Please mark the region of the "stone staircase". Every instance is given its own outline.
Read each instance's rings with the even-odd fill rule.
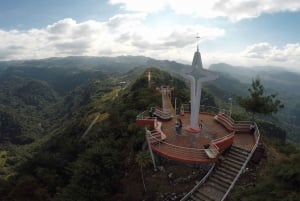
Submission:
[[[242,167],[248,156],[250,151],[244,149],[233,145],[225,156],[217,165],[214,170],[205,182],[205,183],[201,185],[198,189],[191,194],[189,198],[184,200],[193,201],[221,201],[233,181]]]

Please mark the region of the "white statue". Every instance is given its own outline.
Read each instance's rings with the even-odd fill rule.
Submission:
[[[199,115],[200,103],[201,99],[202,83],[214,80],[218,78],[218,75],[214,74],[214,73],[204,69],[202,64],[201,55],[199,51],[198,44],[197,45],[197,51],[195,52],[192,64],[192,68],[190,71],[184,72],[182,74],[185,78],[189,79],[191,84],[191,112],[190,125],[188,129],[187,127],[188,130],[196,132],[200,132],[202,130],[199,126],[198,119]],[[199,38],[198,36],[197,39]]]

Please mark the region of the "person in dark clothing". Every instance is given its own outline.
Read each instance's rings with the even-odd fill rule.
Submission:
[[[182,126],[182,122],[180,118],[178,118],[176,122],[175,128],[176,130],[176,134],[181,134]]]
[[[179,124],[179,128],[182,128],[182,121],[179,117],[178,119]]]
[[[251,133],[254,133],[256,129],[256,127],[254,123],[251,123],[249,128]]]

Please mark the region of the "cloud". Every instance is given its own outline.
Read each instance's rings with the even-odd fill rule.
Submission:
[[[200,44],[204,67],[208,67],[210,63],[227,62],[233,65],[274,65],[295,67],[300,65],[300,43],[287,44],[281,47],[276,46],[265,42],[249,45],[239,52],[219,52],[216,50],[210,52],[205,49],[205,43],[220,38],[225,34],[225,30],[216,27],[200,26],[180,25],[169,27],[158,27],[154,28],[149,26],[144,22],[148,14],[134,13],[130,14],[116,15],[105,21],[97,21],[91,20],[78,22],[70,18],[63,19],[45,27],[40,29],[32,29],[23,31],[15,30],[4,31],[0,29],[0,60],[38,59],[52,57],[56,57],[76,55],[89,56],[108,56],[131,55],[140,55],[147,56],[159,59],[166,59],[178,61],[186,61],[190,63],[196,48],[195,33],[201,33]]]
[[[75,55],[81,55],[85,54],[90,46],[90,41],[80,40],[75,40],[73,41],[58,43],[55,44],[55,48],[66,54]]]
[[[300,9],[300,1],[296,0],[224,0],[226,1],[218,0],[220,1],[216,2],[213,8],[223,13],[223,15],[227,17],[233,21],[238,21],[242,19],[249,18],[254,18],[259,16],[264,13],[268,13],[287,12],[292,12],[299,11]]]
[[[270,55],[272,51],[273,51],[275,47],[271,46],[269,43],[263,42],[265,43],[260,43],[252,45],[251,45],[247,47],[246,48],[244,52],[245,57],[254,58],[259,58],[263,59]]]
[[[118,14],[110,18],[106,24],[106,26],[112,30],[112,31],[121,29],[125,29],[127,31],[138,26],[143,26],[142,21],[146,18],[146,14],[144,13],[139,13],[135,14]]]
[[[70,18],[66,18],[66,19],[61,20],[51,25],[47,26],[46,30],[51,34],[68,34],[73,27],[76,26],[76,21]]]
[[[268,62],[279,63],[282,65],[289,63],[295,63],[293,64],[299,63],[300,53],[300,45],[299,43],[291,44],[287,44],[281,48],[276,46],[272,46],[271,44],[265,42],[263,43],[254,44],[252,45],[247,47],[243,53],[244,56],[249,58],[260,59],[264,60]]]
[[[224,36],[225,30],[214,27],[194,26],[179,25],[172,27],[154,28],[148,26],[145,22],[147,15],[142,13],[133,13],[131,14],[118,14],[105,21],[87,20],[89,21],[78,22],[70,18],[63,19],[40,29],[32,29],[23,31],[15,30],[6,31],[0,29],[0,56],[1,60],[27,59],[38,59],[47,57],[77,55],[100,56],[133,55],[137,55],[141,54],[157,58],[161,58],[162,52],[168,53],[171,48],[185,48],[195,44],[195,35],[198,31],[204,37],[203,41]]]
[[[195,16],[209,18],[221,17],[225,17],[233,21],[238,21],[244,19],[257,17],[264,13],[289,12],[294,12],[300,10],[300,0],[212,0],[208,1],[190,0],[154,0],[150,1],[146,0],[110,0],[110,4],[120,4],[122,9],[129,11],[145,12],[150,13],[157,12],[164,9],[164,8],[168,7],[178,14],[182,14],[191,16]]]

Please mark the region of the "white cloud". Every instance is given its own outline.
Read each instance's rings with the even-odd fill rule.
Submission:
[[[260,43],[248,46],[245,50],[244,53],[245,56],[251,58],[262,58],[262,59],[266,58],[267,55],[271,54],[272,51],[274,51],[275,47],[271,46],[269,43],[263,42],[265,43]]]
[[[222,37],[226,32],[222,29],[212,27],[181,25],[170,27],[153,28],[144,23],[147,14],[136,13],[131,14],[117,15],[105,21],[91,21],[77,22],[72,19],[64,19],[40,29],[32,29],[25,31],[14,30],[6,31],[0,29],[0,60],[38,59],[42,58],[74,55],[99,56],[140,55],[147,56],[159,59],[165,59],[191,62],[196,47],[195,40],[195,33],[201,33],[202,38],[200,44],[204,66],[208,67],[210,63],[225,62],[234,65],[243,65],[247,66],[256,65],[274,65],[281,66],[296,67],[300,65],[300,44],[296,43],[278,47],[266,42],[254,44],[247,47],[242,51],[238,52],[217,52],[217,50],[212,52],[207,51],[202,43]]]
[[[291,12],[300,11],[300,0],[211,0],[207,1],[201,0],[154,0],[110,0],[110,4],[120,4],[122,9],[129,11],[146,12],[148,13],[157,12],[164,9],[167,6],[172,9],[175,13],[179,14],[183,14],[191,16],[198,16],[208,18],[222,17],[226,17],[233,21],[237,21],[242,19],[251,18],[257,17],[264,13],[270,13],[283,12],[287,11]]]
[[[166,28],[154,28],[147,26],[144,22],[147,14],[135,13],[131,14],[116,15],[106,21],[101,22],[89,20],[90,21],[78,22],[69,18],[58,21],[41,29],[33,29],[25,31],[20,31],[16,30],[6,31],[0,29],[0,60],[25,59],[36,59],[57,56],[79,55],[100,56],[133,55],[144,55],[163,59],[163,55],[169,54],[171,49],[181,49],[183,52],[185,47],[195,44],[195,33],[199,32],[205,37],[205,41],[224,36],[224,30],[214,27],[192,26],[177,26]],[[175,58],[179,55],[174,55],[170,54],[168,58]]]
[[[239,52],[228,53],[220,52],[204,53],[203,60],[207,62],[207,66],[213,63],[223,62],[228,63],[232,65],[239,65],[248,67],[255,66],[277,66],[284,67],[290,70],[300,71],[300,44],[298,43],[291,44],[287,44],[281,47],[275,46],[266,42],[261,43],[253,44],[246,47],[243,51]]]
[[[281,63],[281,65],[286,64],[294,65],[298,63],[299,63],[300,57],[300,44],[298,43],[292,44],[288,44],[282,47],[272,46],[271,44],[264,42],[265,43],[260,43],[252,45],[247,47],[243,53],[244,56],[250,58],[259,59],[263,60],[267,62],[277,63],[277,64]]]

